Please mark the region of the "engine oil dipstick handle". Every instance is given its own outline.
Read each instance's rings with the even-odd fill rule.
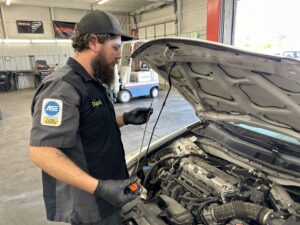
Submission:
[[[134,192],[138,191],[139,188],[137,183],[134,183],[129,186],[127,187],[131,190],[130,191]]]
[[[144,200],[148,199],[147,198],[147,189],[143,187],[140,183],[140,180],[136,181],[138,182],[132,184],[128,186],[128,189],[132,192],[137,192],[138,190],[138,195],[139,193],[141,199]]]

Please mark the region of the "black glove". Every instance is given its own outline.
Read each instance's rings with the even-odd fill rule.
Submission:
[[[124,192],[128,187],[130,185],[136,182],[138,178],[135,176],[128,179],[122,180],[99,180],[98,185],[94,193],[94,195],[100,197],[115,206],[120,207],[136,198],[139,192],[139,191],[132,192],[130,191]]]
[[[137,108],[123,114],[123,117],[125,125],[130,124],[138,125],[146,123],[149,119],[151,115],[153,112],[153,108]]]

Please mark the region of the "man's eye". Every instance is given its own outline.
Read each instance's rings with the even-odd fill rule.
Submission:
[[[113,47],[115,51],[120,51],[120,47],[114,46],[116,47]]]

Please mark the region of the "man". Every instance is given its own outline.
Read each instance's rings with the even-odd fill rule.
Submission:
[[[121,139],[119,127],[125,124],[144,124],[149,118],[153,109],[138,108],[119,116],[115,116],[114,108],[108,98],[104,84],[110,86],[114,78],[114,66],[121,56],[120,51],[121,40],[131,39],[131,37],[124,35],[116,18],[105,12],[96,10],[85,15],[77,25],[76,35],[73,39],[74,56],[70,58],[65,66],[59,69],[43,80],[34,97],[32,105],[33,125],[31,130],[29,156],[34,163],[42,169],[43,190],[46,209],[48,219],[52,221],[60,221],[78,225],[83,224],[101,225],[106,224],[120,224],[120,214],[121,206],[134,199],[138,193],[127,190],[128,186],[136,182],[136,177],[129,178],[125,162],[123,145]]]

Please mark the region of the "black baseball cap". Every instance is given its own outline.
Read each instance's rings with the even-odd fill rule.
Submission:
[[[89,34],[92,33],[107,34],[120,35],[122,41],[126,41],[134,39],[135,38],[131,36],[123,33],[121,29],[121,27],[116,17],[111,14],[110,13],[99,10],[94,10],[89,12],[81,18],[80,22],[77,24],[78,34],[79,35]]]

